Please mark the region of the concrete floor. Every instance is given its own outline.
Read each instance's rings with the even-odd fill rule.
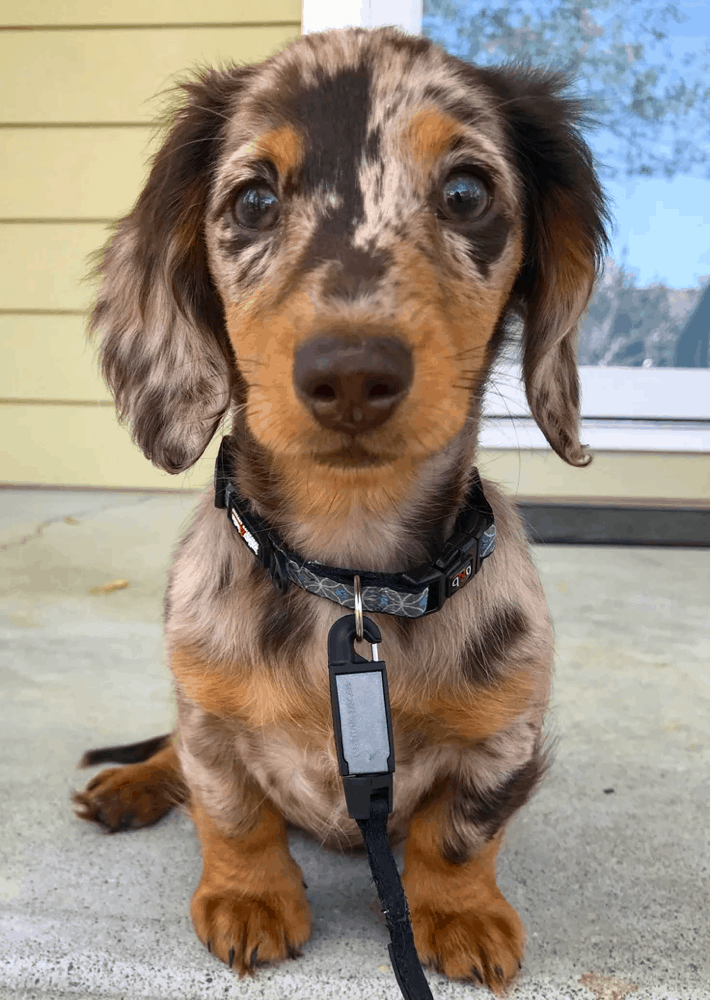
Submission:
[[[74,818],[68,797],[95,772],[75,772],[75,763],[88,747],[139,740],[169,730],[173,720],[171,689],[161,650],[161,600],[170,549],[194,501],[192,496],[0,490],[1,677],[0,998],[141,998],[163,1000],[233,997],[306,1000],[400,998],[387,958],[387,935],[364,858],[329,854],[295,834],[292,853],[304,869],[315,928],[302,959],[260,971],[255,979],[240,981],[209,955],[193,934],[187,907],[200,873],[199,846],[188,817],[175,812],[152,829],[110,837]],[[560,738],[557,762],[539,794],[512,824],[499,867],[501,888],[519,911],[529,931],[529,947],[515,1000],[700,1000],[708,998],[707,791],[707,665],[708,553],[693,549],[538,547],[534,551],[549,599],[557,631],[557,672],[551,728]],[[428,975],[435,1000],[485,997],[483,990]],[[89,589],[119,578],[129,580],[129,588],[95,596]]]

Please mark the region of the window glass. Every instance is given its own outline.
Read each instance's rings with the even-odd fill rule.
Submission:
[[[572,91],[585,98],[597,128],[585,132],[609,201],[613,221],[612,248],[580,334],[579,360],[584,366],[709,367],[709,125],[709,19],[707,2],[658,4],[650,0],[577,3],[566,0],[485,5],[477,0],[424,0],[423,33],[463,60],[485,65],[521,61],[565,70],[574,79]]]

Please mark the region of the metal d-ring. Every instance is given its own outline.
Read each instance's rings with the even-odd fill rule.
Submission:
[[[364,636],[363,629],[363,610],[360,577],[359,575],[354,575],[354,604],[356,627],[356,638],[358,642],[363,641]]]

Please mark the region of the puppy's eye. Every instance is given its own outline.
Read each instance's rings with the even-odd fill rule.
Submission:
[[[445,217],[453,221],[467,222],[476,220],[485,213],[491,201],[491,194],[488,186],[478,175],[464,171],[457,171],[449,176],[443,186],[440,202],[440,210]]]
[[[264,183],[253,183],[241,189],[236,196],[233,210],[234,216],[239,225],[246,229],[257,230],[265,230],[273,227],[277,222],[279,215],[279,200],[272,190]]]

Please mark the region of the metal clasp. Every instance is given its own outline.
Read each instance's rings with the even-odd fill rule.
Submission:
[[[354,605],[356,628],[356,640],[362,642],[364,637],[363,628],[363,611],[361,587],[360,575],[354,575]],[[373,659],[377,658],[373,652]]]

